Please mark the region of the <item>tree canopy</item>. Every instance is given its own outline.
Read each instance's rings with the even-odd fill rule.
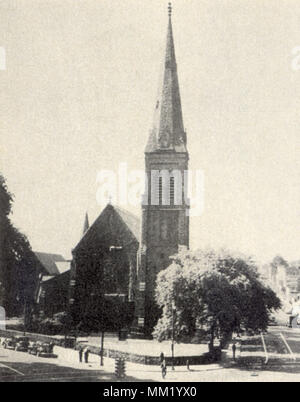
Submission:
[[[11,223],[10,216],[12,208],[13,196],[8,190],[4,177],[0,174],[0,304],[5,307],[7,315],[19,314],[23,309],[25,302],[32,302],[34,296],[35,282],[37,275],[36,267],[37,261],[35,256],[31,249],[29,242],[24,234],[23,234]]]
[[[199,330],[208,337],[212,348],[217,334],[221,340],[226,340],[235,331],[247,330],[260,331],[267,329],[270,314],[272,310],[280,308],[280,301],[272,290],[264,285],[260,280],[255,264],[250,258],[223,251],[218,252],[211,250],[199,250],[194,252],[185,251],[174,256],[170,266],[158,274],[156,292],[156,301],[162,309],[162,315],[155,328],[153,335],[160,340],[171,338],[173,323],[175,337],[178,341],[192,338]]]

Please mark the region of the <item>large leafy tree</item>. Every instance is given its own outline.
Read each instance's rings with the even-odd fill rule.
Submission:
[[[8,191],[5,180],[0,174],[0,304],[5,307],[7,315],[11,315],[18,314],[32,304],[34,297],[34,293],[37,277],[37,261],[35,256],[26,237],[15,228],[11,222],[10,217],[12,206],[13,198],[12,194]]]
[[[7,232],[9,224],[9,219],[8,217],[11,211],[12,197],[7,188],[4,178],[0,174],[0,305],[5,305],[5,274],[6,270],[5,268],[7,265],[5,249],[5,235]]]
[[[194,252],[186,251],[180,253],[173,257],[173,262],[168,268],[160,272],[157,278],[156,301],[162,309],[162,315],[155,328],[153,335],[160,340],[171,338],[174,325],[174,335],[178,341],[192,338],[199,331],[209,337],[209,345],[212,350],[217,335],[221,340],[221,345],[232,335],[233,331],[240,331],[244,329],[256,331],[265,330],[268,325],[269,316],[272,310],[280,308],[280,302],[274,292],[260,281],[254,262],[249,258],[229,253],[224,251],[218,252],[211,250],[203,251],[199,250]]]

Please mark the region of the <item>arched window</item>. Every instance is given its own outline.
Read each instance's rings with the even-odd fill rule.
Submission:
[[[160,171],[153,171],[153,177],[155,177],[154,186],[154,192],[153,205],[182,205],[182,179],[181,170],[174,170],[170,171],[165,169]]]
[[[175,189],[175,180],[173,176],[169,177],[169,180],[165,178],[163,181],[163,177],[159,176],[158,181],[158,199],[159,205],[174,205],[174,201],[175,197],[174,193]],[[164,194],[165,199],[163,201],[163,183],[165,187],[165,196]],[[169,196],[168,198],[168,194],[169,192]]]
[[[175,199],[174,192],[174,176],[171,176],[170,179],[170,205],[174,205],[174,197]]]
[[[163,177],[159,176],[158,187],[158,195],[159,205],[162,205],[162,178]]]

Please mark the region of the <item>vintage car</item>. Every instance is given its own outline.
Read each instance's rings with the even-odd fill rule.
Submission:
[[[16,337],[15,340],[15,350],[18,351],[23,351],[27,352],[29,343],[29,338],[25,336],[21,336],[23,337]]]
[[[33,349],[34,350],[36,342],[34,341],[30,341],[28,347],[27,352],[30,354],[32,354]]]
[[[33,341],[30,341],[28,347],[28,353],[31,354],[37,354],[37,342]]]
[[[38,342],[32,342],[29,344],[28,351],[29,354],[33,354],[39,356],[51,356],[53,355],[53,351],[54,343],[44,342],[36,341]]]
[[[6,349],[15,349],[16,341],[14,337],[9,337],[11,338],[5,338],[3,342],[2,343],[3,347]]]

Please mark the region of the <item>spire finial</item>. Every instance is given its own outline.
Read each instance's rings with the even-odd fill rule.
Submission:
[[[171,17],[172,13],[172,5],[170,1],[168,4],[168,16]]]

